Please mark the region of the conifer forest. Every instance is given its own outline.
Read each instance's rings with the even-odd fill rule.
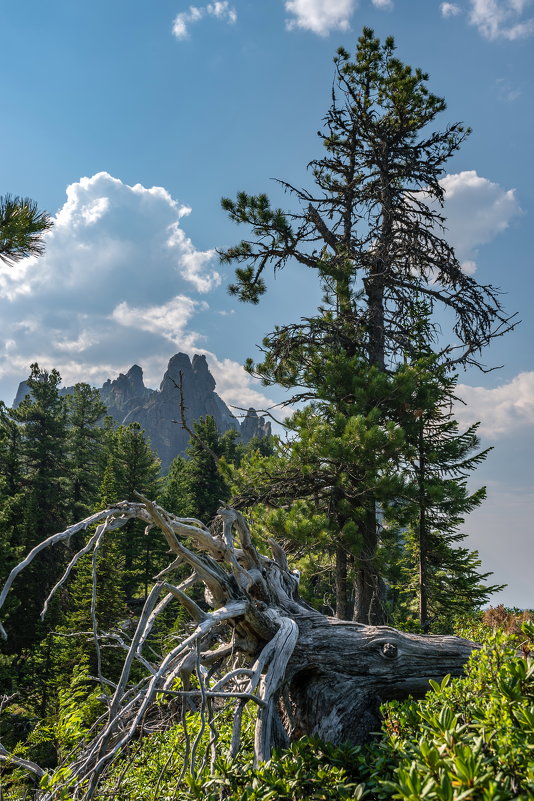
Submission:
[[[0,800],[5,801],[261,801],[280,800],[526,801],[534,796],[534,613],[490,604],[501,585],[466,543],[465,520],[487,497],[475,474],[491,448],[481,446],[477,423],[464,427],[457,418],[460,375],[465,367],[485,369],[485,348],[517,325],[498,288],[465,272],[447,238],[441,177],[471,132],[463,123],[447,121],[446,101],[432,93],[428,74],[397,59],[394,41],[364,28],[352,53],[340,47],[334,58],[334,82],[312,160],[301,187],[280,179],[288,204],[284,210],[261,193],[222,198],[222,209],[244,238],[218,255],[235,273],[229,290],[236,304],[261,304],[274,272],[281,284],[296,263],[312,277],[322,297],[313,314],[266,330],[257,359],[247,361],[246,370],[266,387],[284,387],[286,400],[272,411],[276,433],[243,441],[237,430],[219,431],[212,415],[190,420],[181,385],[176,385],[176,425],[186,429],[190,442],[165,471],[138,421],[116,425],[96,388],[82,381],[65,395],[59,372],[31,364],[25,398],[13,408],[0,404]],[[0,259],[9,266],[43,251],[52,220],[27,198],[4,196],[0,204]]]

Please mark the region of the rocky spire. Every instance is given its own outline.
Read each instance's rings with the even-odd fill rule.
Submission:
[[[218,430],[222,433],[230,429],[237,431],[245,443],[254,437],[262,437],[271,434],[270,424],[253,409],[249,409],[241,424],[215,391],[216,383],[211,373],[205,355],[195,354],[192,361],[186,353],[178,353],[171,358],[158,391],[145,387],[143,379],[143,371],[139,365],[133,365],[126,373],[105,382],[100,391],[102,399],[107,407],[108,413],[119,425],[137,421],[143,429],[153,449],[158,453],[164,470],[168,469],[171,461],[177,454],[184,454],[190,436],[181,426],[179,385],[182,385],[187,424],[191,427],[196,420],[207,415],[213,416]],[[29,391],[26,382],[21,382],[14,405],[18,404]],[[63,395],[72,392],[72,387],[62,390]]]

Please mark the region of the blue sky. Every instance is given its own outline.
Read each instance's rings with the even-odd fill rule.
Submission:
[[[238,0],[189,3],[140,0],[50,0],[46,4],[32,0],[0,7],[2,125],[0,129],[0,191],[30,196],[57,218],[43,259],[0,270],[0,398],[10,403],[31,362],[59,369],[67,384],[81,379],[97,384],[138,362],[144,369],[146,384],[157,387],[168,358],[179,350],[206,353],[220,392],[227,402],[262,407],[281,396],[274,390],[266,393],[245,375],[239,366],[272,327],[312,311],[318,299],[317,287],[302,268],[292,267],[270,282],[269,292],[259,307],[244,307],[225,293],[231,272],[218,264],[215,249],[233,244],[242,236],[220,209],[220,196],[265,191],[283,206],[289,201],[270,179],[279,177],[301,186],[310,180],[305,165],[321,151],[316,133],[328,106],[333,73],[332,58],[339,44],[352,51],[363,24],[372,27],[379,36],[395,35],[399,58],[430,73],[430,88],[449,103],[441,124],[460,119],[474,129],[468,142],[449,164],[445,180],[449,236],[466,268],[481,282],[503,287],[507,309],[523,320],[515,332],[495,342],[485,355],[486,364],[503,368],[486,374],[472,370],[459,376],[467,406],[459,411],[463,423],[481,419],[484,443],[496,446],[473,481],[488,484],[488,502],[465,522],[470,546],[479,548],[485,566],[510,587],[494,600],[524,607],[534,605],[532,586],[534,495],[534,391],[531,236],[534,207],[532,174],[534,2],[530,0],[286,0]]]

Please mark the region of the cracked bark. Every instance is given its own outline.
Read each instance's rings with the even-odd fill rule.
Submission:
[[[122,674],[105,715],[99,720],[94,737],[66,766],[71,771],[64,785],[74,799],[92,799],[112,762],[145,730],[145,721],[161,692],[196,704],[204,725],[216,726],[210,712],[214,697],[235,705],[234,727],[230,755],[239,749],[242,710],[248,702],[258,709],[254,747],[257,762],[269,759],[273,745],[285,744],[304,734],[317,736],[334,743],[361,743],[379,729],[379,706],[382,700],[426,692],[430,678],[440,681],[446,674],[459,675],[475,644],[457,637],[410,635],[385,626],[366,625],[327,617],[308,606],[298,595],[298,579],[289,570],[284,551],[273,541],[271,558],[257,550],[244,517],[230,508],[219,509],[222,536],[213,533],[199,521],[180,519],[144,498],[138,503],[122,502],[86,519],[35,548],[12,572],[0,597],[0,608],[14,579],[42,548],[52,546],[97,523],[101,536],[111,536],[113,531],[135,518],[160,529],[171,551],[171,564],[162,581],[160,574],[146,600],[138,625],[125,657]],[[157,615],[171,603],[183,605],[196,625],[158,663],[149,649],[142,653]],[[203,584],[208,592],[209,608],[204,612],[186,593],[195,581]],[[190,564],[194,574],[177,588],[169,576],[177,562]],[[145,668],[146,677],[134,687],[130,675],[134,660]],[[54,795],[44,789],[35,796],[40,801],[53,801]],[[0,760],[22,764],[0,747]],[[200,689],[192,688],[188,681],[195,671]],[[174,690],[174,681],[182,676],[184,690]],[[44,776],[47,772],[33,764],[27,769]],[[67,580],[70,567],[55,589]],[[96,637],[109,635],[96,631]]]

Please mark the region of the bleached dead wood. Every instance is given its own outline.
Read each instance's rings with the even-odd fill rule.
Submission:
[[[144,497],[140,503],[122,502],[92,516],[41,543],[11,573],[0,596],[0,609],[13,581],[39,552],[97,524],[97,530],[71,561],[53,593],[66,581],[79,556],[96,549],[101,541],[133,518],[141,520],[152,530],[160,530],[171,552],[172,567],[181,562],[193,570],[191,577],[176,587],[168,578],[169,569],[159,573],[142,609],[132,641],[123,645],[126,651],[122,672],[105,715],[100,719],[92,739],[69,763],[68,791],[74,799],[91,799],[116,756],[125,754],[133,740],[146,730],[146,720],[159,693],[198,705],[202,730],[209,726],[212,762],[217,738],[213,712],[214,699],[236,704],[230,754],[239,750],[242,715],[247,703],[257,708],[255,751],[257,761],[269,759],[273,744],[283,744],[303,734],[315,734],[333,742],[362,742],[379,727],[378,708],[382,699],[421,693],[428,689],[428,678],[440,680],[445,674],[458,674],[475,645],[459,638],[406,634],[387,627],[374,627],[327,618],[299,599],[297,578],[290,572],[284,552],[277,543],[271,543],[273,559],[257,551],[244,517],[233,509],[221,508],[222,536],[218,536],[197,520],[177,518]],[[150,632],[160,613],[173,602],[183,606],[196,626],[157,662],[149,648]],[[196,582],[204,585],[209,600],[204,610],[186,592]],[[133,686],[130,676],[134,659],[146,668],[146,677]],[[96,587],[93,596],[93,632],[96,643],[103,637],[118,638],[115,632],[98,632],[94,613]],[[195,758],[201,738],[198,734],[190,749],[190,761]],[[36,797],[42,801],[53,801],[54,796],[44,789]],[[28,762],[27,768],[41,778],[47,772]],[[2,751],[0,758],[21,765],[21,761]],[[188,677],[195,673],[199,687],[191,687]],[[176,688],[177,678],[182,678],[182,687]]]

